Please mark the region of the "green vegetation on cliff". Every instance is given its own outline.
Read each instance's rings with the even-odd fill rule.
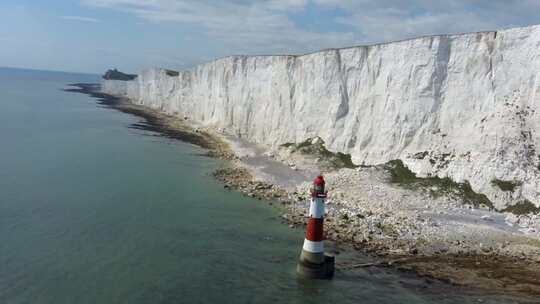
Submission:
[[[454,181],[447,177],[443,178],[435,177],[430,177],[422,178],[418,177],[410,169],[405,166],[401,160],[392,160],[385,164],[384,167],[390,174],[390,182],[395,183],[407,188],[415,190],[425,190],[429,191],[430,195],[434,197],[438,197],[444,195],[454,196],[459,198],[466,204],[470,204],[477,207],[483,205],[484,205],[491,209],[494,209],[493,203],[483,194],[477,193],[473,191],[470,185],[467,181],[460,183]]]

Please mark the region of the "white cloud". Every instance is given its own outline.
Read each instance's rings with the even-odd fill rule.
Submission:
[[[79,21],[84,22],[88,22],[95,23],[102,22],[98,19],[89,17],[79,16],[62,16],[59,18],[66,20]]]
[[[492,30],[514,26],[540,23],[540,0],[448,0],[444,1],[422,0],[234,0],[80,0],[83,5],[93,8],[110,9],[133,15],[148,23],[176,23],[183,37],[178,37],[180,47],[168,46],[168,53],[163,56],[145,54],[149,62],[162,62],[166,64],[177,62],[187,65],[204,61],[210,57],[234,54],[250,54],[303,53],[325,48],[332,48],[398,40],[426,35]],[[147,49],[157,49],[164,53],[165,47],[147,45]],[[196,36],[191,45],[188,36]]]
[[[302,9],[308,4],[308,0],[269,0],[263,3],[263,4],[267,6],[269,9],[280,10],[285,10],[283,11],[294,9]]]
[[[363,41],[367,43],[397,40],[425,35],[495,30],[514,26],[532,24],[540,22],[540,18],[536,12],[540,9],[540,1],[536,0],[449,0],[445,1],[413,0],[406,1],[396,0],[380,0],[376,1],[360,0],[313,0],[315,4],[329,8],[338,8],[343,10],[346,14],[335,19],[336,22],[352,27],[361,37]]]
[[[382,11],[374,14],[365,14],[361,13],[343,17],[337,18],[338,22],[352,26],[360,32],[364,41],[371,43],[376,42],[392,41],[426,35],[453,33],[488,30],[497,29],[497,24],[493,22],[481,20],[473,13],[466,12],[457,14],[455,13],[440,13],[434,14],[428,13],[415,16],[411,16],[389,11]]]
[[[351,45],[354,40],[354,35],[349,32],[319,32],[311,31],[298,27],[287,15],[292,11],[301,11],[308,4],[308,0],[274,0],[258,1],[236,0],[227,1],[207,0],[82,0],[83,4],[91,7],[110,8],[130,13],[153,22],[175,22],[193,25],[201,28],[201,33],[218,42],[227,53],[279,53],[300,52],[322,48]]]

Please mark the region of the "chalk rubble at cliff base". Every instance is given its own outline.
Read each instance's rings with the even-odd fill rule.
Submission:
[[[511,213],[502,213],[491,210],[486,206],[477,206],[463,201],[462,197],[445,193],[435,196],[430,188],[407,189],[395,183],[391,183],[391,174],[385,166],[373,166],[371,167],[345,168],[325,172],[329,196],[326,207],[325,224],[328,238],[355,244],[364,249],[374,249],[377,254],[410,255],[463,254],[489,254],[540,260],[540,215],[515,215]],[[284,159],[282,155],[258,149],[252,145],[239,144],[239,140],[235,140],[228,137],[227,140],[235,153],[241,157],[232,163],[232,169],[221,176],[223,181],[252,197],[281,201],[287,212],[283,215],[287,221],[295,225],[303,225],[309,209],[310,178],[318,170],[317,165],[313,158],[297,155]],[[278,184],[286,186],[277,186],[275,176],[269,177],[272,173],[266,170],[274,167],[283,162],[287,164],[280,175]],[[291,184],[282,179],[293,178],[295,174],[305,176],[304,182]]]
[[[330,222],[331,230],[339,232],[355,243],[368,243],[378,239],[383,240],[395,250],[404,250],[406,254],[415,251],[422,254],[449,253],[491,253],[509,255],[525,253],[529,255],[540,253],[540,219],[526,221],[524,216],[520,220],[522,227],[518,224],[508,225],[505,220],[509,217],[516,218],[511,214],[502,214],[483,209],[477,209],[470,205],[465,205],[459,200],[447,196],[433,197],[426,191],[413,191],[388,183],[389,173],[380,168],[359,168],[357,169],[342,169],[336,172],[326,174],[328,189],[331,193],[328,205],[328,213],[334,220]],[[297,193],[306,193],[309,187],[309,182],[298,186]]]

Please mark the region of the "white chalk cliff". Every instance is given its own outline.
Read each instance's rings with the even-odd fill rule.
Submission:
[[[149,69],[142,72],[132,81],[103,80],[102,90],[110,94],[128,97],[134,102],[184,117],[272,148],[284,143],[299,142],[316,135],[324,139],[329,150],[350,153],[354,162],[360,164],[379,164],[398,158],[420,176],[450,177],[459,182],[468,181],[474,190],[485,194],[500,209],[525,199],[540,207],[540,25],[492,32],[426,37],[384,44],[327,50],[299,56],[232,56],[200,65],[178,74],[162,69]],[[494,184],[493,180],[510,181],[516,186],[512,191],[504,191]]]

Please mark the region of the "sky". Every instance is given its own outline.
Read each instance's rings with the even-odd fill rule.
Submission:
[[[492,30],[540,23],[540,0],[372,0],[115,0],[0,0],[0,66],[80,72],[101,73],[110,67],[129,72],[136,72],[149,67],[162,67],[174,69],[186,69],[215,58],[240,54],[299,54],[324,49],[391,41],[426,35]]]

